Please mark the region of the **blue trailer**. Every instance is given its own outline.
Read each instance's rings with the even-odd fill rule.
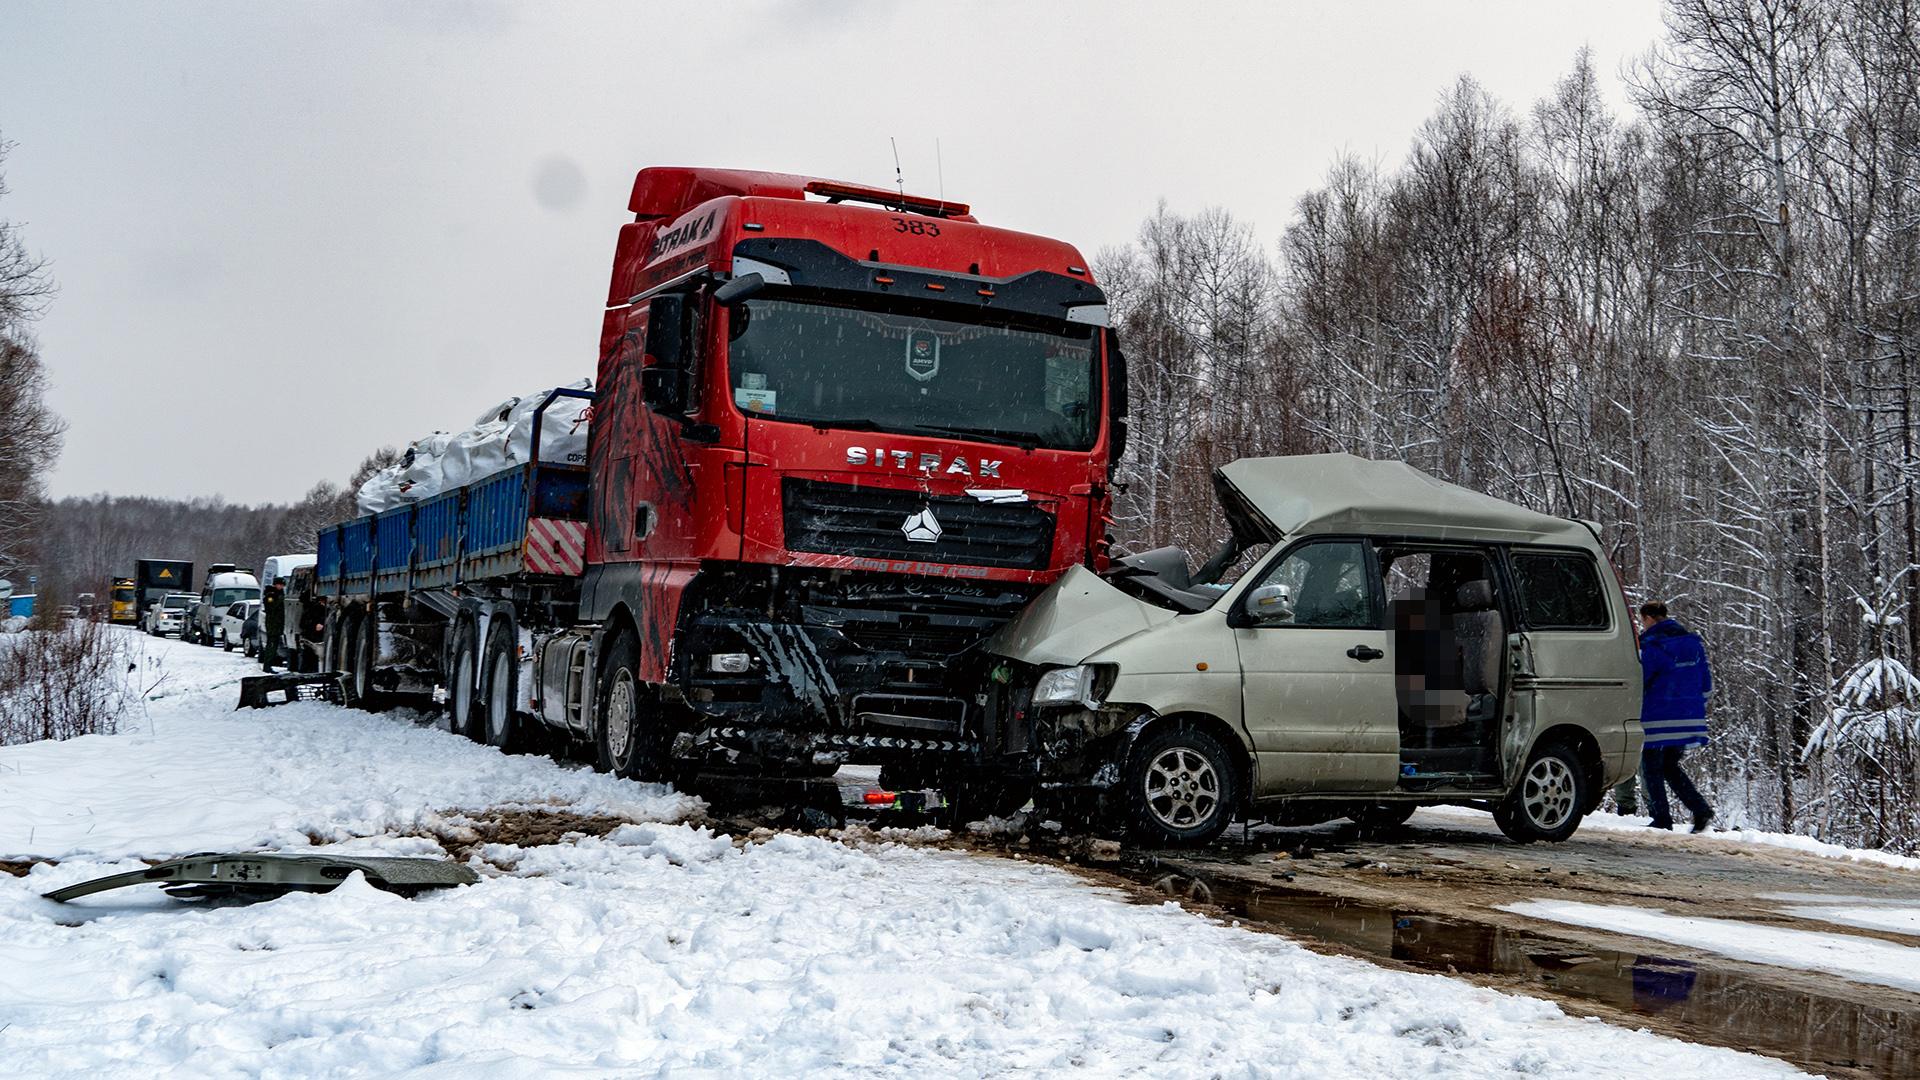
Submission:
[[[528,657],[523,635],[535,621],[572,621],[585,561],[588,479],[586,465],[541,461],[541,434],[546,411],[562,399],[594,400],[590,392],[561,388],[550,391],[533,415],[530,461],[420,501],[321,528],[310,596],[301,599],[325,608],[325,630],[316,656],[294,659],[295,666],[346,673],[350,693],[367,704],[393,693],[444,693],[454,705],[456,726],[473,722],[473,694],[495,669],[505,712],[526,708],[517,687],[533,685],[520,669]],[[491,742],[506,742],[509,714]]]

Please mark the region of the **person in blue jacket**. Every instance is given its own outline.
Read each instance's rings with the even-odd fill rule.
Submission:
[[[1679,764],[1686,747],[1708,744],[1707,699],[1713,688],[1708,659],[1701,639],[1669,616],[1666,604],[1654,600],[1639,607],[1643,628],[1640,640],[1643,671],[1642,723],[1645,734],[1642,764],[1655,829],[1672,829],[1673,823],[1666,790],[1668,785],[1693,814],[1692,832],[1705,832],[1714,813]]]

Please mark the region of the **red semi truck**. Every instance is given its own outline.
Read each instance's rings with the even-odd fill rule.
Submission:
[[[392,690],[440,690],[450,702],[455,728],[504,746],[543,726],[592,744],[600,766],[638,779],[715,769],[804,777],[850,759],[889,766],[896,776],[955,788],[992,771],[976,647],[1072,564],[1105,565],[1111,468],[1125,441],[1126,376],[1101,293],[1078,251],[1059,241],[981,225],[962,204],[788,174],[656,167],[639,172],[612,261],[585,466],[538,461],[422,503],[322,530],[314,590],[328,606],[325,660],[367,699]]]

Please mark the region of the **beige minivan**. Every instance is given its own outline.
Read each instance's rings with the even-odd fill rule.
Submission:
[[[1235,816],[1293,824],[1347,817],[1371,826],[1404,823],[1417,805],[1451,803],[1485,807],[1515,841],[1563,840],[1640,759],[1640,671],[1631,614],[1592,525],[1539,513],[1434,478],[1402,463],[1333,454],[1238,460],[1216,471],[1214,483],[1233,538],[1197,571],[1179,549],[1159,549],[1121,560],[1105,577],[1076,567],[990,641],[989,746],[1039,784],[1039,805],[1069,817],[1123,820],[1138,841],[1155,845],[1199,844],[1216,837]]]

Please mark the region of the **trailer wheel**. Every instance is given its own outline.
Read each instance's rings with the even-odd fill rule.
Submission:
[[[370,608],[354,615],[349,643],[352,653],[350,680],[359,709],[374,711],[384,706],[380,693],[374,685],[373,676],[378,654],[378,615]]]
[[[631,634],[622,630],[613,637],[602,663],[594,719],[597,769],[631,779],[660,781],[666,777],[667,742],[658,722],[658,712],[648,707],[648,695],[637,675],[637,646]]]
[[[482,729],[476,715],[476,704],[479,699],[478,677],[481,666],[477,651],[473,624],[462,619],[455,632],[449,691],[449,727],[451,732],[478,741],[482,739]]]
[[[517,684],[518,666],[517,648],[511,626],[504,620],[496,620],[489,636],[485,658],[484,707],[474,719],[479,726],[474,733],[477,740],[508,752],[516,751],[524,740],[525,725],[517,713]]]

